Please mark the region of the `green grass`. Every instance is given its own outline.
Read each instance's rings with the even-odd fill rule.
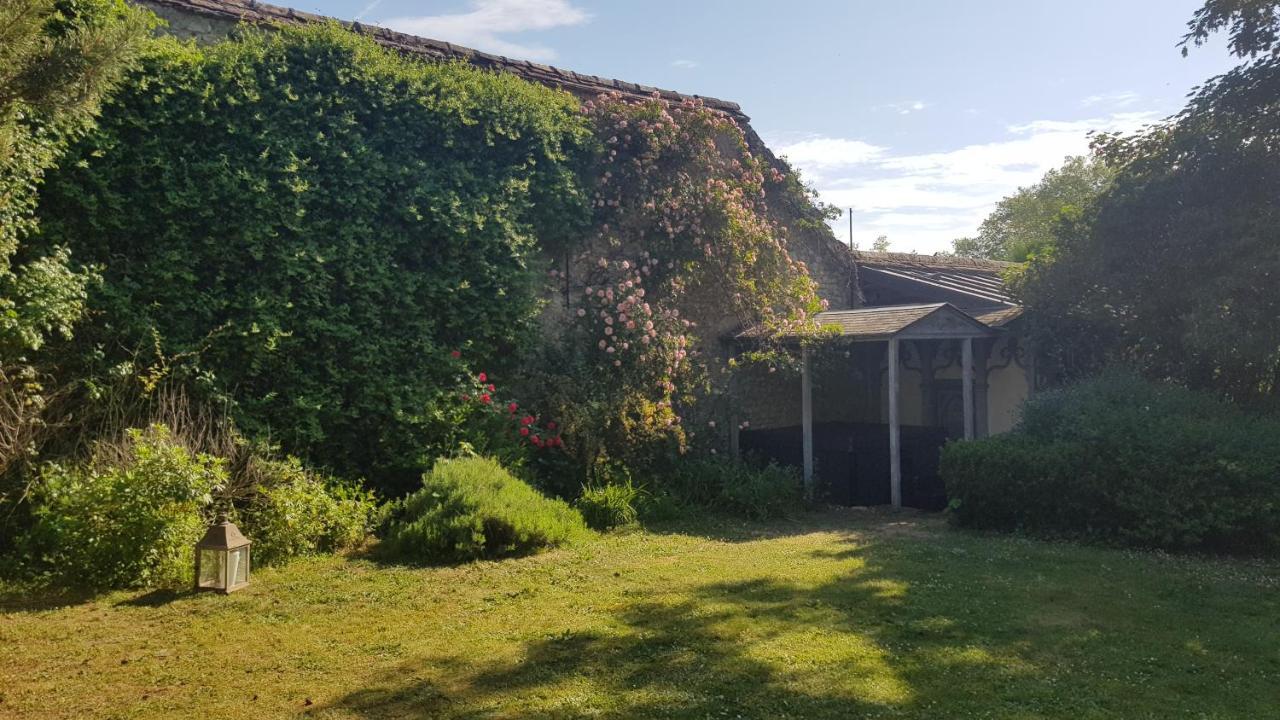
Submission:
[[[787,523],[609,535],[577,547],[526,558],[442,568],[389,567],[366,560],[324,556],[257,573],[250,588],[232,596],[123,592],[52,608],[50,599],[12,588],[0,598],[0,717],[251,717],[255,718],[520,717],[1265,718],[1280,709],[1280,566],[1268,562],[1185,558],[968,534],[949,529],[936,517],[836,510]]]

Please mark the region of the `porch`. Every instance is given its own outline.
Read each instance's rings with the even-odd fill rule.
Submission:
[[[749,452],[801,468],[807,493],[816,495],[819,476],[827,499],[837,504],[910,506],[936,509],[946,502],[937,471],[938,452],[946,441],[971,439],[1007,428],[1013,407],[1029,391],[1031,366],[1013,334],[979,320],[981,312],[963,311],[945,302],[863,308],[821,313],[818,322],[838,333],[815,348],[804,350],[799,388],[790,387],[800,402],[756,403],[758,412],[774,411],[772,419],[751,429],[734,427],[734,451]]]

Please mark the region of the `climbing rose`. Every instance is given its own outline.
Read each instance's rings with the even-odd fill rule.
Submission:
[[[479,382],[484,383],[487,381],[487,374],[483,372],[480,372],[477,377]]]
[[[480,396],[480,401],[485,404],[491,404],[491,399],[490,395],[486,393]]]
[[[515,402],[511,402],[508,406],[508,411],[513,414],[517,411],[517,405]]]
[[[450,353],[452,358],[457,359],[461,357],[461,352],[458,350],[454,350]]]
[[[519,431],[521,436],[527,436],[531,433],[528,427],[521,427]]]

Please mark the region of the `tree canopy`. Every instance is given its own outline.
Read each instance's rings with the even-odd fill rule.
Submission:
[[[1207,0],[1204,6],[1197,11],[1188,25],[1188,32],[1180,43],[1184,57],[1188,53],[1189,45],[1201,46],[1215,33],[1226,28],[1229,34],[1228,46],[1232,53],[1240,57],[1253,57],[1268,53],[1280,53],[1280,4],[1274,0]]]
[[[61,159],[69,142],[91,126],[104,96],[116,85],[137,54],[153,20],[150,13],[128,6],[121,0],[7,0],[0,4],[0,358],[7,362],[42,345],[51,333],[66,336],[82,310],[88,273],[72,271],[65,248],[49,246],[43,254],[22,251],[21,242],[37,228],[34,210],[43,175]]]
[[[1275,292],[1280,269],[1280,56],[1267,56],[1216,78],[1197,91],[1183,111],[1166,122],[1132,136],[1101,136],[1095,149],[1105,163],[1119,169],[1112,184],[1085,213],[1060,228],[1053,257],[1034,259],[1017,289],[1029,310],[1043,347],[1052,348],[1068,374],[1090,373],[1106,362],[1120,361],[1136,365],[1151,375],[1218,390],[1240,401],[1273,405],[1280,399],[1280,296]]]
[[[1103,162],[1093,158],[1077,156],[1068,158],[1061,167],[1050,171],[1036,184],[1022,188],[999,202],[995,210],[982,223],[976,236],[958,239],[953,242],[954,253],[963,256],[1021,262],[1044,253],[1055,244],[1055,228],[1062,218],[1080,213],[1091,204],[1110,183],[1113,173]]]

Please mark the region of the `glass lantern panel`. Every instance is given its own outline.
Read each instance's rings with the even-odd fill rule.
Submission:
[[[206,549],[199,549],[200,555],[198,586],[204,588],[216,588],[220,589],[224,587],[224,565],[225,551]]]
[[[229,587],[234,587],[248,582],[249,564],[249,549],[246,547],[230,550],[228,562],[229,562],[229,570],[228,574],[229,582]]]

